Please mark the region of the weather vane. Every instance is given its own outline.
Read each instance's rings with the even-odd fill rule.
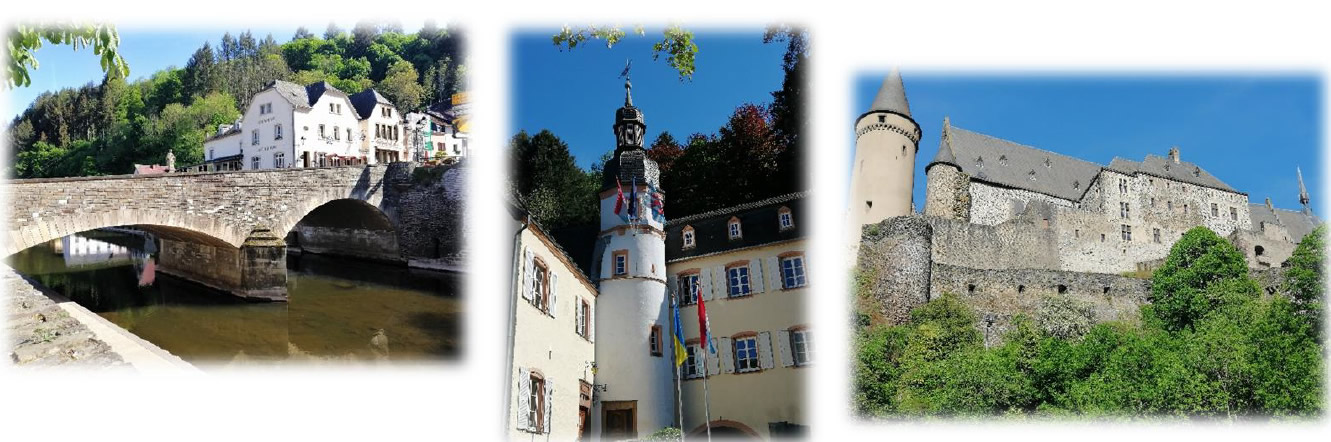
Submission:
[[[631,58],[626,60],[626,65],[623,70],[619,76],[619,78],[623,78],[627,81],[629,81],[630,73],[632,62]]]
[[[626,65],[621,73],[619,77],[625,79],[625,87],[626,91],[625,102],[625,106],[632,106],[631,95],[631,88],[630,73],[632,62],[631,58],[626,60]]]

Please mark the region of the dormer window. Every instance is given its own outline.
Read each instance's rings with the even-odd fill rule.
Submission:
[[[1046,167],[1047,168],[1052,168],[1052,162],[1050,158],[1045,158],[1044,163],[1044,164]]]
[[[1080,184],[1079,180],[1075,180],[1073,184],[1073,188],[1076,189],[1080,189]]]
[[[779,228],[783,231],[794,227],[793,224],[793,216],[791,210],[787,207],[783,207],[779,209],[778,214]]]
[[[740,221],[737,217],[732,217],[728,223],[728,238],[732,240],[739,239],[742,237],[742,230],[741,226]]]
[[[976,160],[976,164],[977,168],[983,168],[983,158],[981,157],[977,157]]]
[[[1036,181],[1036,175],[1034,170],[1030,170],[1028,174],[1030,180],[1032,181]]]
[[[335,108],[336,110],[336,106],[335,103],[329,103],[329,112],[332,113],[336,113]]]
[[[1198,167],[1196,167],[1193,172],[1193,174],[1195,177],[1199,177],[1200,175],[1200,168]]]
[[[683,228],[681,235],[683,244],[683,249],[689,249],[695,247],[696,245],[695,231],[691,226],[687,226]]]
[[[1006,166],[1007,164],[1007,159],[1006,155],[1001,155],[998,160],[1000,165],[1002,165]]]

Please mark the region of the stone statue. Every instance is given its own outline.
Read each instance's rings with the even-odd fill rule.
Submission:
[[[169,149],[166,155],[166,172],[174,172],[175,157],[172,150]]]

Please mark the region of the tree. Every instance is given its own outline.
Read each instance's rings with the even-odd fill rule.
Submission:
[[[1228,300],[1228,295],[1253,296],[1259,290],[1249,277],[1245,258],[1232,244],[1209,229],[1199,226],[1188,231],[1175,243],[1165,261],[1153,274],[1151,300],[1153,317],[1161,321],[1164,328],[1171,330],[1189,328],[1198,320]],[[1212,286],[1221,290],[1209,290]]]
[[[334,23],[330,22],[325,31],[322,37],[326,40],[333,40],[337,38],[342,35],[344,31]]]
[[[295,41],[307,39],[314,39],[315,37],[306,27],[302,26],[297,29],[292,38],[293,43]]]
[[[378,83],[378,91],[404,111],[419,110],[425,92],[417,80],[417,72],[409,62],[399,60],[393,66],[389,68],[384,79]]]
[[[805,148],[801,135],[808,124],[803,111],[807,97],[804,91],[806,80],[805,72],[808,64],[808,36],[806,30],[785,25],[769,27],[763,38],[764,43],[787,42],[787,48],[783,58],[782,67],[784,74],[781,90],[772,92],[773,101],[770,106],[772,117],[773,137],[785,147],[777,159],[782,170],[801,170]],[[803,190],[808,188],[803,175],[798,173],[790,175],[788,180],[783,181],[787,192]]]
[[[668,65],[678,72],[680,80],[691,79],[694,72],[696,55],[699,49],[694,42],[694,34],[675,23],[666,27],[663,31],[662,39],[653,44],[653,60],[658,60],[662,55],[666,55]],[[618,26],[592,26],[575,29],[564,25],[560,31],[552,37],[553,44],[563,50],[572,50],[590,39],[605,41],[607,48],[611,48],[628,34]],[[631,31],[636,35],[641,36],[645,35],[645,31],[641,25],[636,25]]]
[[[1301,240],[1286,263],[1284,290],[1291,298],[1299,313],[1307,317],[1314,330],[1320,332],[1321,312],[1324,300],[1325,281],[1324,274],[1326,228],[1324,224],[1318,226]]]
[[[205,42],[203,46],[195,51],[185,66],[182,81],[183,95],[188,98],[196,96],[201,96],[219,89],[217,82],[217,74],[215,64],[215,56],[209,43]]]
[[[4,82],[7,87],[25,87],[31,84],[30,71],[40,68],[34,53],[43,46],[43,41],[58,45],[67,44],[77,51],[91,45],[94,54],[99,56],[101,68],[106,75],[123,79],[129,75],[129,66],[119,53],[120,38],[115,26],[103,24],[49,24],[34,26],[26,24],[17,24],[9,34],[8,81]]]
[[[600,177],[591,177],[579,168],[565,143],[548,130],[544,130],[531,137],[524,130],[514,136],[510,143],[511,183],[515,193],[526,203],[528,211],[547,229],[552,230],[571,225],[593,221],[599,209],[596,193]]]

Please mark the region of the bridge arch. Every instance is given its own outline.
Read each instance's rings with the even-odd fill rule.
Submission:
[[[253,231],[247,226],[236,225],[214,217],[199,213],[185,213],[150,208],[140,209],[124,209],[91,214],[71,214],[61,217],[38,217],[31,223],[12,231],[6,246],[5,257],[34,246],[67,236],[100,228],[123,226],[135,226],[163,237],[185,239],[216,246],[224,245],[238,248]]]

